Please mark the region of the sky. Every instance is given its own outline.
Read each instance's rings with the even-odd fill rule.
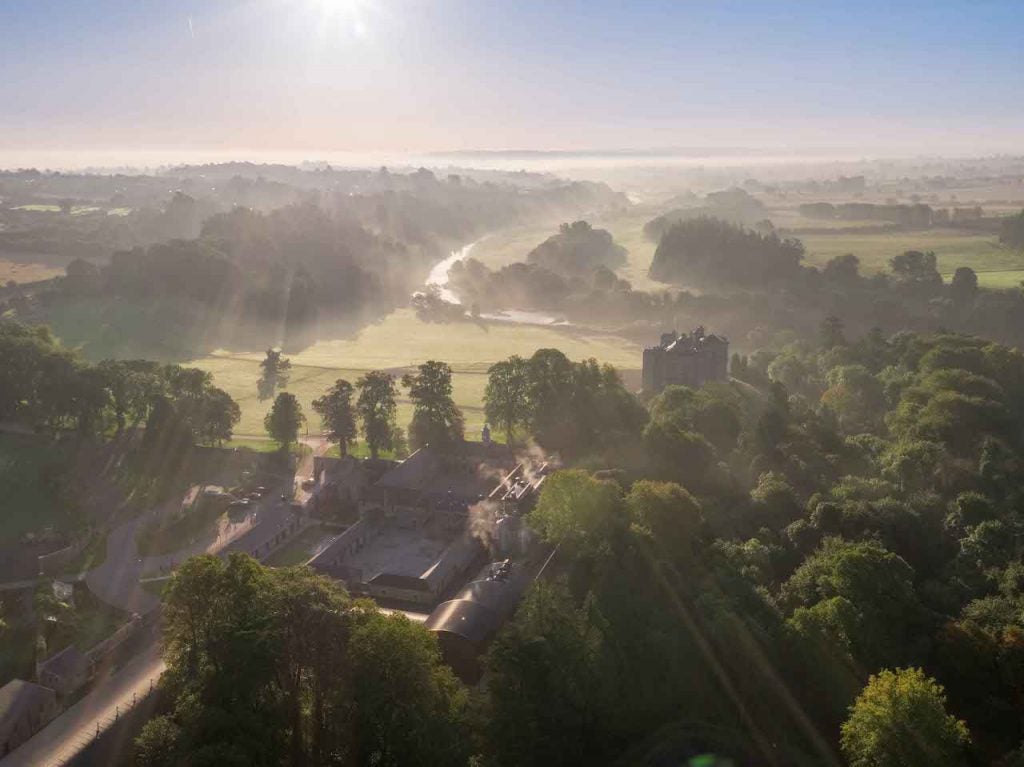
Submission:
[[[28,160],[69,152],[95,157],[144,153],[324,157],[334,154],[490,150],[731,149],[871,155],[1020,153],[1024,148],[1024,15],[1020,2],[858,1],[678,0],[672,2],[407,0],[0,0],[0,155]]]

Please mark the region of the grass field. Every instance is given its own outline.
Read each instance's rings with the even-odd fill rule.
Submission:
[[[312,400],[322,395],[339,377],[353,382],[367,370],[386,369],[397,375],[430,358],[447,362],[453,367],[454,398],[465,414],[467,434],[476,435],[484,423],[482,404],[487,369],[492,363],[513,354],[529,356],[539,348],[557,347],[574,359],[593,357],[625,370],[640,368],[640,348],[633,343],[613,336],[582,333],[576,334],[551,328],[496,323],[440,325],[420,322],[410,310],[397,311],[378,324],[369,326],[353,338],[321,341],[291,357],[292,367],[288,390],[297,396],[309,420],[310,434],[320,431],[319,421],[311,406]],[[220,351],[185,363],[212,372],[215,384],[228,392],[239,403],[243,415],[235,431],[239,436],[264,434],[262,421],[272,402],[257,400],[257,385],[262,354],[238,354]],[[401,391],[397,421],[404,429],[411,419],[412,407]]]
[[[266,564],[273,567],[286,567],[305,564],[312,557],[320,551],[325,543],[337,535],[337,531],[330,531],[318,525],[314,525],[305,530],[268,558]]]
[[[819,234],[799,236],[806,249],[805,264],[821,266],[835,256],[852,253],[860,259],[862,273],[868,273],[889,270],[889,259],[908,250],[935,251],[940,272],[951,273],[959,266],[968,266],[978,271],[1013,269],[1024,269],[1024,254],[1000,247],[993,235],[961,232],[947,229],[893,232],[877,234]]]
[[[978,282],[980,286],[993,289],[1007,289],[1018,288],[1024,280],[1024,269],[1010,269],[1008,270],[977,271]],[[948,281],[953,277],[952,273],[947,273],[942,276]]]
[[[10,260],[0,257],[0,284],[6,285],[10,280],[20,284],[25,284],[65,275],[65,268],[61,266],[41,263],[29,263]]]

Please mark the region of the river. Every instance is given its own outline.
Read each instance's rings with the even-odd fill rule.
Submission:
[[[453,250],[450,255],[433,266],[429,273],[425,285],[438,287],[440,297],[445,301],[455,304],[461,304],[459,298],[448,286],[450,268],[457,262],[466,259],[472,250],[484,237],[457,250]],[[493,312],[482,312],[479,317],[486,320],[518,324],[557,326],[566,326],[570,324],[563,318],[541,312],[530,310],[506,309]]]

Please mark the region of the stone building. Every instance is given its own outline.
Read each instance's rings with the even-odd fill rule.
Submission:
[[[20,679],[15,679],[0,688],[0,759],[7,755],[30,737],[56,716],[58,709],[56,694],[52,689]]]
[[[642,383],[644,392],[658,393],[669,385],[680,385],[699,387],[710,381],[726,381],[728,377],[728,340],[722,337],[706,333],[702,325],[688,335],[678,335],[675,331],[662,334],[659,346],[644,348],[643,357]]]

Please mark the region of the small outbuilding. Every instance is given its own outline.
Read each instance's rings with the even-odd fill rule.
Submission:
[[[4,757],[24,742],[57,715],[58,707],[54,690],[35,683],[15,679],[0,688],[0,758]]]

